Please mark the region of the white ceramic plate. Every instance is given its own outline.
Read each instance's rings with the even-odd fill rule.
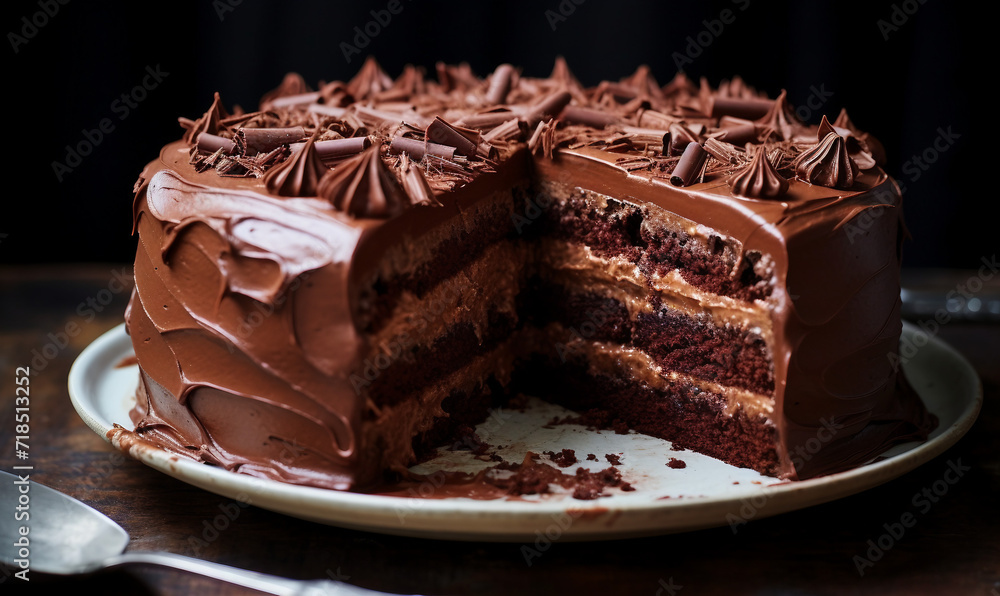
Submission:
[[[591,540],[660,534],[727,525],[738,529],[743,523],[841,498],[887,482],[941,454],[970,429],[982,404],[981,384],[972,366],[948,345],[905,324],[902,336],[920,348],[904,365],[907,376],[931,411],[939,417],[940,426],[926,442],[898,446],[883,454],[879,461],[845,472],[800,482],[783,482],[688,451],[674,452],[669,442],[633,433],[622,435],[570,425],[540,428],[554,416],[569,414],[567,410],[534,399],[525,412],[500,410],[476,429],[488,444],[506,446],[497,453],[508,461],[520,462],[528,450],[538,453],[573,448],[581,462],[566,469],[570,474],[580,465],[596,471],[610,466],[604,454],[621,454],[620,472],[636,491],[606,490],[607,496],[592,501],[577,500],[564,493],[507,500],[477,500],[462,498],[434,498],[437,487],[432,479],[404,497],[334,491],[258,479],[189,460],[142,443],[125,448],[133,457],[177,479],[220,495],[300,518],[343,527],[384,533],[442,539],[516,541],[543,547],[550,540]],[[69,390],[73,405],[87,425],[105,439],[114,422],[130,429],[129,414],[137,381],[137,366],[119,366],[133,351],[123,325],[109,331],[84,350],[70,370]],[[427,475],[437,469],[475,471],[494,464],[475,459],[469,451],[443,451],[441,456],[413,469]],[[679,470],[665,465],[672,456],[687,463]],[[585,461],[588,453],[596,454],[598,461]]]

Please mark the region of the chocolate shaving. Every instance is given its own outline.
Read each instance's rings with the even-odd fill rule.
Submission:
[[[276,98],[268,103],[267,106],[270,109],[282,109],[311,104],[317,102],[321,97],[320,92],[309,92],[300,94],[284,96]]]
[[[371,144],[371,140],[366,137],[358,137],[324,140],[314,142],[314,148],[318,156],[324,161],[332,161],[355,155],[368,148]],[[296,143],[289,146],[294,151],[300,149],[304,144]]]
[[[541,120],[556,117],[571,100],[571,96],[568,92],[562,91],[550,94],[531,107],[525,112],[525,116],[530,128],[534,128]]]
[[[347,83],[346,88],[349,94],[356,100],[363,100],[368,98],[372,95],[385,91],[391,88],[393,84],[392,80],[385,72],[373,57],[369,56],[367,58],[356,76]]]
[[[798,124],[794,116],[788,103],[786,90],[782,90],[781,94],[777,98],[766,115],[756,121],[756,124],[764,129],[764,133],[760,138],[766,139],[771,136],[775,136],[780,140],[791,140],[794,135],[794,131]]]
[[[718,140],[718,138],[709,138],[704,143],[703,148],[716,159],[721,163],[734,165],[739,163],[739,151],[736,146],[726,142]]]
[[[404,153],[401,158],[399,163],[403,187],[410,199],[412,205],[442,206],[429,185],[423,171]]]
[[[670,178],[670,183],[676,186],[686,187],[692,184],[700,178],[707,161],[708,153],[696,142],[692,142],[687,145]]]
[[[669,130],[670,132],[669,148],[672,155],[681,155],[690,143],[699,143],[699,134],[690,128],[681,123],[672,124]]]
[[[207,133],[199,133],[196,140],[196,146],[199,151],[206,153],[214,153],[220,150],[226,154],[231,154],[235,152],[236,148],[236,143],[230,139]]]
[[[654,110],[643,110],[638,113],[636,121],[636,125],[640,127],[659,129],[668,129],[674,124],[678,122],[678,118],[673,117]]]
[[[567,105],[561,112],[559,116],[560,120],[567,122],[589,126],[596,128],[602,128],[618,122],[618,118],[613,114],[607,112],[575,106]]]
[[[419,161],[423,159],[425,155],[432,155],[449,160],[453,160],[455,156],[455,147],[433,143],[401,136],[395,136],[392,141],[389,149],[391,153],[397,154],[405,152],[409,154],[412,159]]]
[[[500,141],[504,141],[523,140],[527,138],[530,128],[526,122],[517,118],[512,118],[485,134],[483,138],[485,142],[492,143]]]
[[[774,106],[775,100],[756,98],[738,98],[717,96],[712,99],[710,113],[713,118],[718,118],[724,116],[731,116],[748,120],[756,120],[764,117]]]
[[[504,104],[511,88],[512,80],[515,73],[514,67],[509,64],[502,64],[496,68],[491,78],[490,84],[485,97],[486,101],[491,104]]]
[[[725,133],[717,138],[733,145],[742,146],[748,143],[755,143],[757,140],[757,129],[753,122],[745,121],[740,124],[731,124],[720,128],[720,130]]]
[[[480,137],[478,131],[467,129],[460,129],[448,123],[439,117],[435,117],[434,121],[426,128],[425,137],[428,142],[454,147],[456,153],[470,157],[475,156],[477,152],[478,141]]]
[[[500,110],[466,116],[454,123],[459,126],[478,129],[487,129],[496,127],[512,119],[515,115],[508,110]]]
[[[180,121],[182,125],[188,127],[184,137],[184,141],[190,144],[194,144],[197,138],[200,133],[206,133],[217,135],[225,128],[221,121],[229,115],[222,106],[220,96],[216,91],[212,104],[202,117],[192,123],[186,124],[191,121],[186,119]]]
[[[276,128],[240,128],[237,132],[237,144],[242,155],[251,155],[269,152],[277,147],[301,140],[307,136],[305,129],[300,127]]]

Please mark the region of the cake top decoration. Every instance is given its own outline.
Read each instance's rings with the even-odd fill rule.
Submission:
[[[589,89],[580,85],[561,56],[547,78],[524,77],[512,64],[502,64],[484,79],[476,76],[468,64],[436,64],[436,77],[427,77],[423,69],[408,65],[395,81],[370,57],[350,81],[321,83],[315,92],[298,73],[286,75],[279,86],[265,95],[257,112],[228,114],[216,93],[212,105],[198,120],[181,119],[192,163],[200,173],[212,168],[220,176],[262,178],[279,166],[284,174],[267,176],[265,191],[278,196],[315,195],[318,167],[338,169],[339,162],[375,147],[369,158],[381,160],[386,177],[413,195],[399,204],[434,205],[426,190],[438,193],[458,188],[499,165],[523,146],[556,160],[561,150],[591,149],[623,156],[613,161],[630,172],[644,172],[682,187],[715,180],[728,181],[735,194],[764,199],[785,195],[778,178],[843,190],[852,188],[860,171],[875,169],[883,152],[876,139],[856,129],[843,110],[833,123],[824,116],[817,126],[799,122],[784,90],[773,100],[736,77],[721,82],[715,90],[703,77],[696,84],[681,71],[662,87],[645,65],[619,81],[605,81]],[[368,199],[349,200],[341,196],[334,202],[356,217],[385,216],[386,209],[364,207]],[[307,138],[313,140],[308,152],[301,151]],[[694,144],[687,161],[680,158]],[[765,157],[754,159],[761,147]]]
[[[328,200],[338,210],[357,218],[383,218],[395,215],[404,210],[410,201],[394,174],[386,167],[379,153],[379,145],[373,145],[361,153],[341,163],[325,174],[318,184],[318,195]]]
[[[778,173],[768,159],[765,150],[761,147],[755,151],[750,164],[734,177],[731,182],[731,188],[735,194],[752,198],[771,199],[780,198],[787,193],[789,186],[788,181]]]

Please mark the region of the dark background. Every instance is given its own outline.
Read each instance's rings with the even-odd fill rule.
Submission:
[[[803,105],[819,91],[829,96],[807,121],[817,122],[823,112],[833,119],[844,106],[857,126],[875,134],[888,149],[888,169],[905,187],[907,221],[914,239],[905,248],[906,266],[978,268],[979,259],[996,253],[995,190],[982,187],[980,174],[991,168],[989,154],[973,148],[973,135],[987,109],[972,89],[983,89],[981,70],[991,69],[994,52],[980,53],[978,47],[990,42],[985,15],[960,14],[957,2],[905,0],[858,3],[742,0],[715,2],[655,2],[558,0],[459,3],[402,1],[402,8],[348,63],[341,43],[355,44],[358,33],[389,0],[342,2],[223,0],[192,2],[126,3],[111,7],[80,1],[39,0],[4,4],[6,107],[6,191],[0,216],[0,263],[132,261],[136,239],[130,235],[132,186],[144,164],[153,159],[162,145],[181,136],[177,116],[196,118],[210,105],[213,91],[220,91],[224,104],[254,109],[261,94],[276,86],[287,71],[298,71],[311,83],[352,77],[366,55],[373,54],[392,77],[410,62],[433,72],[436,61],[467,62],[482,77],[503,61],[519,65],[527,76],[547,76],[557,55],[563,55],[584,85],[625,77],[645,62],[663,85],[675,74],[679,55],[689,77],[705,77],[713,84],[737,74],[773,97],[785,88],[794,105]],[[94,138],[103,118],[113,126],[60,182],[52,163],[67,162],[67,147]],[[126,114],[120,97],[142,83],[148,68],[168,74]],[[953,134],[949,145],[933,145],[943,130]],[[920,169],[912,159],[925,153],[933,162]],[[734,13],[730,24],[720,22],[724,8]],[[708,47],[690,45],[700,38]]]

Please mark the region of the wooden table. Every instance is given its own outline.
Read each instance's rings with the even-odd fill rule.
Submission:
[[[403,538],[341,529],[298,520],[254,507],[243,508],[228,528],[205,541],[206,525],[232,503],[228,499],[197,489],[120,455],[85,426],[71,406],[66,389],[68,369],[84,346],[121,321],[129,290],[119,283],[130,271],[123,265],[93,265],[84,267],[0,268],[0,468],[10,471],[15,464],[13,405],[15,368],[36,362],[37,374],[31,378],[31,478],[77,497],[112,517],[132,535],[131,550],[167,550],[291,578],[337,577],[363,587],[398,593],[447,594],[690,594],[713,593],[795,594],[1000,594],[1000,327],[951,322],[938,335],[962,352],[980,373],[986,400],[978,421],[967,436],[940,457],[886,485],[831,503],[750,523],[734,533],[729,527],[653,538],[589,543],[556,542],[528,567],[518,544],[462,543]],[[117,594],[238,594],[241,589],[178,572],[136,568],[71,582],[33,574],[30,584],[7,577],[1,590],[11,594],[29,587],[113,589]],[[865,555],[870,546],[907,512],[916,513],[916,523],[861,577],[852,557]],[[943,478],[949,463],[959,461],[971,469],[926,511],[913,505],[914,497]]]

